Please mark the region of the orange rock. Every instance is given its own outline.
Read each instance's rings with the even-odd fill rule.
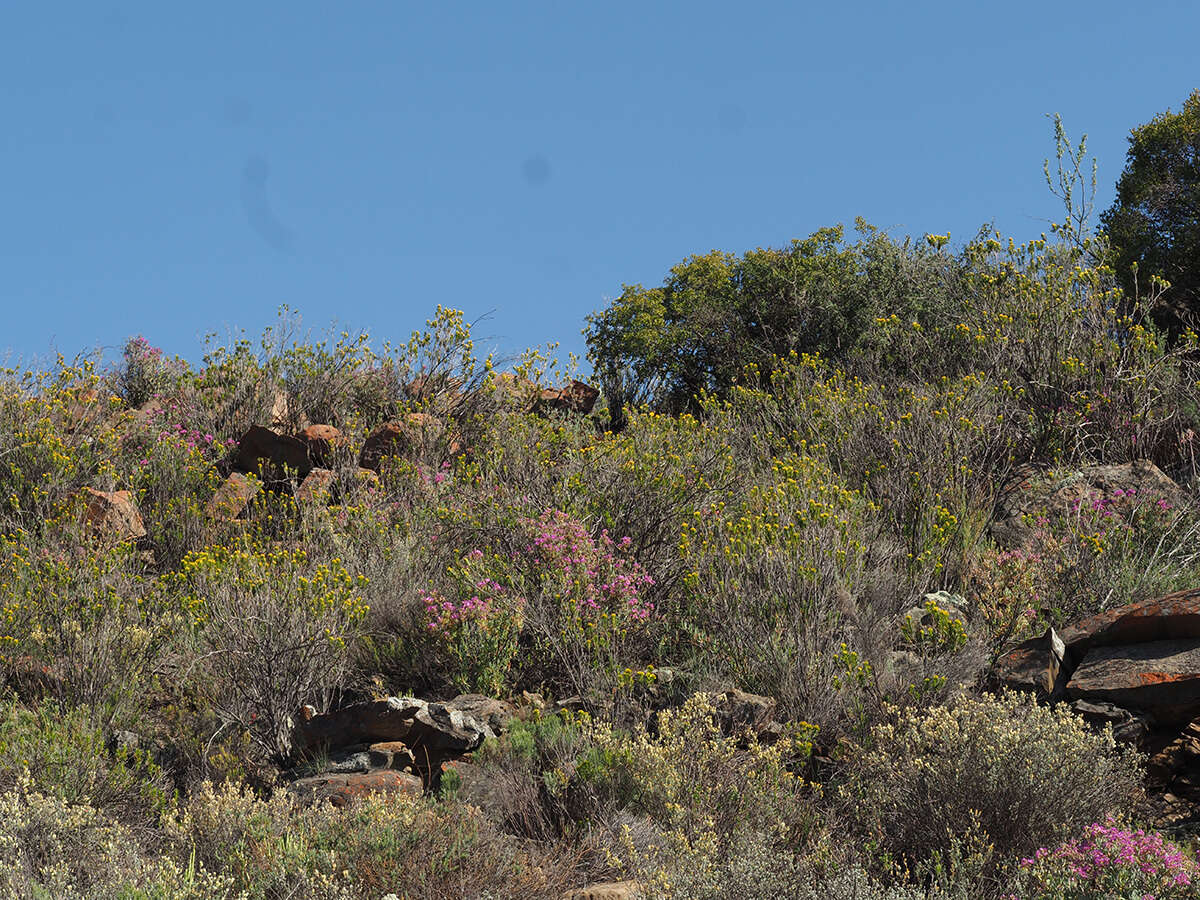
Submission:
[[[88,487],[83,490],[87,503],[84,514],[85,521],[90,525],[98,536],[115,542],[128,541],[136,541],[146,536],[146,532],[143,521],[129,491],[119,491],[105,492]]]

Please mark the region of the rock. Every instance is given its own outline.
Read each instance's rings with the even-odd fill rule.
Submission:
[[[447,707],[458,710],[472,717],[485,731],[486,737],[495,738],[507,731],[509,721],[517,717],[517,710],[511,703],[477,694],[463,694],[446,703]]]
[[[354,704],[324,715],[316,715],[306,719],[302,716],[295,729],[295,746],[301,754],[323,746],[333,749],[387,742],[400,742],[411,750],[419,768],[431,772],[445,761],[476,749],[486,736],[485,729],[470,716],[445,704],[406,697],[391,697]]]
[[[379,767],[407,771],[413,771],[416,767],[416,761],[410,749],[402,741],[372,743],[367,749],[373,754],[378,755],[372,758],[382,758],[387,761]]]
[[[1105,611],[1065,626],[1060,633],[1065,645],[1068,659],[1072,665],[1077,664],[1091,648],[1189,638],[1200,638],[1200,590],[1187,590],[1173,593],[1161,598],[1135,603]]]
[[[546,709],[546,701],[541,693],[531,692],[524,690],[522,692],[522,699],[524,706],[537,711],[542,711]]]
[[[129,491],[100,491],[89,487],[83,489],[86,505],[83,516],[84,520],[101,540],[116,543],[128,541],[137,541],[145,537],[147,533],[142,519]]]
[[[1186,722],[1200,714],[1200,639],[1154,641],[1135,645],[1092,648],[1075,670],[1065,691],[1069,699],[1107,702],[1122,707],[1149,711],[1161,722]]]
[[[207,504],[206,511],[210,518],[229,521],[239,519],[253,499],[262,490],[262,483],[239,472],[233,472],[225,480]]]
[[[741,734],[748,731],[756,735],[771,722],[776,708],[776,702],[773,698],[746,693],[733,688],[715,696],[713,700],[717,724],[726,735]]]
[[[566,386],[559,389],[544,389],[539,392],[534,403],[534,411],[541,413],[551,410],[575,413],[585,415],[591,412],[600,393],[598,389],[577,380],[573,380]]]
[[[379,769],[388,769],[392,767],[393,754],[389,752],[377,751],[369,749],[351,750],[332,753],[323,768],[323,774],[346,774],[363,773]]]
[[[312,467],[306,444],[294,437],[280,434],[261,426],[252,426],[238,439],[238,445],[231,457],[232,465],[236,470],[247,473],[263,473],[268,480],[282,480],[285,469],[304,477]]]
[[[338,429],[329,425],[311,425],[295,435],[295,439],[304,445],[308,459],[313,467],[330,468],[335,464],[333,459],[337,450],[346,445],[346,440]]]
[[[288,789],[306,802],[313,803],[325,801],[338,808],[344,807],[354,800],[375,793],[422,795],[425,789],[421,778],[409,773],[388,770],[364,773],[342,774],[330,774],[300,779],[291,784]]]
[[[641,900],[644,896],[644,888],[638,881],[630,881],[599,883],[568,891],[562,895],[562,900]]]
[[[1172,509],[1187,506],[1188,498],[1179,486],[1152,463],[1145,459],[1123,464],[1090,466],[1061,478],[1049,480],[1032,472],[1006,488],[997,507],[995,520],[990,528],[993,538],[1004,547],[1028,546],[1033,539],[1036,528],[1025,521],[1025,517],[1042,515],[1057,516],[1073,515],[1081,506],[1101,499],[1119,503],[1146,503],[1164,499]]]
[[[993,675],[999,685],[1015,690],[1033,692],[1045,698],[1060,696],[1065,688],[1068,674],[1063,665],[1066,649],[1063,641],[1052,627],[1040,637],[1027,640],[998,658],[993,669]]]
[[[1149,714],[1127,710],[1110,703],[1077,700],[1071,704],[1072,710],[1094,726],[1101,727],[1106,724],[1111,726],[1115,738],[1120,741],[1140,746],[1153,731],[1156,723],[1153,717]]]
[[[411,413],[402,421],[386,422],[368,437],[360,453],[359,466],[379,473],[384,459],[395,456],[407,456],[438,440],[444,431],[444,422],[426,413]]]
[[[305,477],[294,493],[295,500],[299,503],[310,503],[328,500],[335,473],[328,469],[322,468],[313,468]]]

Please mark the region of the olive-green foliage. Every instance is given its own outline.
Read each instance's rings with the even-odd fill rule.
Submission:
[[[85,710],[46,703],[34,710],[8,699],[0,707],[0,790],[14,790],[23,779],[29,788],[73,804],[88,804],[131,827],[148,828],[157,824],[159,816],[168,809],[169,799],[164,774],[147,751],[111,743]]]
[[[1177,333],[1193,321],[1200,311],[1200,217],[1196,212],[1200,201],[1200,89],[1189,94],[1178,112],[1165,111],[1130,132],[1126,164],[1117,183],[1115,203],[1102,215],[1103,227],[1112,246],[1112,263],[1129,296],[1153,292],[1152,277],[1158,277],[1170,282],[1154,315],[1159,324]]]
[[[998,863],[1052,844],[1117,810],[1129,809],[1140,789],[1140,759],[1133,750],[1115,745],[1111,732],[1097,734],[1063,704],[1053,709],[1036,705],[1027,697],[1010,693],[997,697],[965,698],[949,706],[895,713],[893,721],[874,727],[866,750],[855,755],[840,790],[850,831],[884,857],[914,868],[940,856],[949,845],[950,839],[976,833],[981,844],[990,847]]]
[[[554,869],[549,860],[530,856],[494,829],[477,811],[452,803],[443,804],[403,795],[393,797],[371,796],[341,811],[325,805],[302,808],[284,791],[264,800],[236,787],[204,785],[166,828],[166,837],[182,854],[192,852],[202,868],[228,876],[248,900],[283,900],[287,898],[379,900],[385,893],[399,891],[410,898],[481,898],[498,893],[532,898],[560,896],[564,871]]]
[[[818,352],[837,359],[866,355],[886,365],[897,352],[890,342],[880,342],[869,327],[876,317],[896,314],[904,321],[923,320],[957,277],[953,260],[929,246],[896,241],[859,221],[860,240],[848,244],[841,226],[823,229],[782,249],[756,249],[740,257],[716,251],[692,257],[673,267],[662,287],[649,289],[629,284],[608,309],[589,317],[586,333],[591,359],[609,397],[610,408],[618,412],[623,404],[652,400],[658,409],[675,412],[691,408],[702,390],[725,395],[747,364],[768,365],[772,357],[795,352]]]

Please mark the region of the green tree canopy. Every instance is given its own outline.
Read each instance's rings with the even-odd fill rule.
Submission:
[[[1130,133],[1126,165],[1118,181],[1116,202],[1100,217],[1112,249],[1113,265],[1128,295],[1144,297],[1151,291],[1150,278],[1157,275],[1170,283],[1153,312],[1154,318],[1163,328],[1176,333],[1200,312],[1200,89],[1189,96],[1178,114],[1167,110]]]
[[[650,402],[663,411],[677,412],[687,409],[701,391],[725,394],[749,364],[768,370],[773,357],[795,352],[818,352],[833,360],[851,355],[886,363],[887,348],[868,347],[877,317],[895,315],[906,321],[924,320],[927,311],[941,307],[958,274],[957,261],[941,250],[945,238],[898,242],[859,220],[859,241],[847,242],[842,227],[824,228],[783,248],[755,249],[740,257],[719,251],[693,256],[673,267],[661,287],[626,285],[610,307],[589,317],[585,331],[591,360],[614,409],[626,403]]]

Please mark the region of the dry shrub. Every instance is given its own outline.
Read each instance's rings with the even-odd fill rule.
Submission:
[[[849,831],[875,844],[879,851],[914,868],[945,853],[952,839],[975,833],[992,848],[997,859],[1009,859],[1051,845],[1113,811],[1128,807],[1140,793],[1140,757],[1129,748],[1117,747],[1110,731],[1098,735],[1064,705],[1053,708],[1038,706],[1025,696],[1008,693],[998,697],[966,698],[951,706],[899,712],[893,722],[874,727],[868,747],[849,761],[840,794]]]

